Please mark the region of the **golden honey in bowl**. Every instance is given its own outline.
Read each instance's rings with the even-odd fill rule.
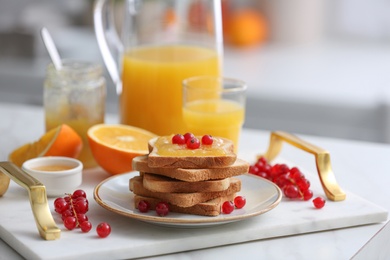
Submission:
[[[50,196],[60,196],[73,190],[80,186],[82,182],[82,174],[83,166],[82,162],[73,158],[57,156],[44,156],[27,160],[23,163],[22,168],[23,171],[30,175],[38,181],[45,186],[47,195]]]
[[[49,171],[47,172],[54,171],[62,171],[69,170],[74,168],[74,166],[69,165],[65,165],[58,164],[54,165],[43,165],[30,168],[33,170],[40,171]]]

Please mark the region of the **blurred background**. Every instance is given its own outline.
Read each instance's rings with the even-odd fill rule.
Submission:
[[[245,127],[268,130],[283,130],[296,133],[390,143],[390,0],[222,0],[225,47],[224,54],[224,76],[245,80],[249,87]],[[50,60],[39,34],[41,27],[46,26],[51,33],[62,57],[99,62],[103,64],[93,30],[92,16],[93,0],[0,0],[0,101],[41,106],[45,69]],[[106,73],[108,84],[107,112],[117,113],[118,102],[114,87]],[[122,10],[123,1],[116,1],[118,13]]]

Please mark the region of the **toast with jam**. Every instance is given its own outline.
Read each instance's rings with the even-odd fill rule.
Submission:
[[[200,144],[198,149],[188,148],[188,145],[184,144],[177,144],[172,142],[173,136],[162,136],[151,139],[148,144],[149,149],[148,166],[152,168],[184,168],[191,169],[214,168],[226,167],[231,165],[235,162],[237,157],[234,151],[234,143],[230,140],[219,137],[213,137],[213,143],[208,145]],[[196,141],[202,138],[200,137],[196,137]]]

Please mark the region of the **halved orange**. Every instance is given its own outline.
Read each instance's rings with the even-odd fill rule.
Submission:
[[[119,124],[99,124],[91,127],[87,132],[89,144],[93,155],[96,161],[104,170],[113,175],[128,172],[132,170],[132,159],[137,156],[147,154],[148,152],[148,141],[152,138],[157,136],[155,134],[140,128]]]
[[[21,167],[26,160],[38,157],[47,156],[62,156],[76,158],[78,157],[81,151],[83,144],[81,137],[69,126],[65,124],[62,124],[57,127],[52,129],[47,132],[38,140],[32,143],[28,143],[16,149],[10,153],[9,157],[9,161],[13,162],[17,166]]]

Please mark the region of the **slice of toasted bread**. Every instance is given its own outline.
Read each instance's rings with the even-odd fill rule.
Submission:
[[[191,150],[182,145],[174,145],[170,142],[172,137],[168,136],[152,138],[148,143],[149,151],[149,156],[148,163],[149,167],[182,168],[194,169],[205,168],[214,168],[225,167],[233,164],[237,157],[234,151],[234,145],[232,141],[224,138],[214,137],[214,141],[212,146],[203,146],[198,149]],[[164,152],[159,151],[159,147],[167,147],[168,145],[169,149],[163,149],[166,151]]]
[[[176,179],[189,182],[195,182],[207,180],[223,179],[234,176],[237,176],[248,172],[250,164],[244,160],[238,159],[230,166],[218,168],[200,169],[194,169],[172,168],[153,168],[149,167],[148,162],[148,155],[143,156],[139,156],[134,158],[132,162],[133,171],[134,170],[142,172],[152,173]]]
[[[210,216],[218,216],[221,212],[221,208],[222,204],[226,201],[231,201],[235,199],[236,193],[232,193],[232,194],[225,196],[220,197],[204,202],[195,205],[190,207],[180,207],[169,203],[169,211],[172,212],[182,213],[195,215]],[[134,198],[134,207],[138,209],[139,202],[143,200],[149,203],[151,209],[155,209],[157,204],[162,201],[159,199],[135,195]]]
[[[147,189],[143,186],[142,176],[136,176],[131,178],[129,182],[129,188],[134,194],[142,196],[147,197],[157,198],[168,203],[182,207],[190,207],[203,202],[223,196],[224,196],[241,191],[241,181],[235,177],[231,178],[229,188],[223,191],[213,192],[204,192],[180,193],[172,193],[154,192]]]
[[[230,185],[230,178],[221,179],[196,182],[188,182],[182,181],[159,175],[148,173],[144,173],[140,175],[143,176],[143,186],[147,189],[156,192],[179,193],[184,192],[186,193],[203,191],[201,192],[209,192],[222,191],[228,189]]]

